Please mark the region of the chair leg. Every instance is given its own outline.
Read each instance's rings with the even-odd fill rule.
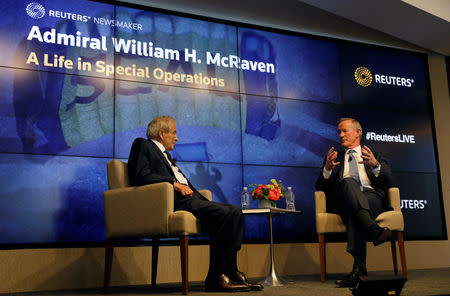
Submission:
[[[182,291],[184,295],[188,295],[188,282],[189,284],[188,277],[188,237],[189,236],[185,235],[180,237],[180,255],[181,261],[182,281]]]
[[[326,270],[326,256],[325,247],[324,234],[318,234],[319,246],[320,259],[321,277],[321,282],[325,282]]]
[[[397,276],[398,272],[397,259],[396,246],[395,239],[396,241],[397,232],[394,232],[392,237],[391,240],[391,246],[392,256],[394,271],[394,272]]]
[[[107,240],[105,248],[105,260],[104,281],[104,286],[103,291],[106,295],[110,293],[110,286],[111,272],[112,266],[113,254],[114,250],[113,243],[111,240]]]
[[[159,249],[160,241],[159,237],[157,237],[152,239],[152,262],[151,279],[151,283],[152,287],[155,287],[156,285],[157,273],[158,261]]]
[[[400,257],[402,268],[402,270],[404,278],[408,279],[407,274],[406,258],[405,254],[404,241],[403,231],[399,231],[398,234],[398,243],[399,247]]]

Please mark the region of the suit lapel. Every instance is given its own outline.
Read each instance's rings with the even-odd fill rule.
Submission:
[[[174,176],[173,170],[172,170],[171,166],[166,158],[159,148],[152,140],[148,140],[159,157],[163,163],[164,163],[168,170],[170,174]]]
[[[167,168],[167,169],[171,176],[175,178],[175,175],[173,171],[171,166],[163,153],[159,148],[152,140],[147,140],[150,142],[151,146],[155,151]],[[179,171],[186,179],[190,188],[194,190],[195,189],[186,176],[177,165]]]
[[[367,176],[371,176],[369,175],[372,174],[372,170],[368,164],[366,163],[364,163],[364,166]]]
[[[340,164],[336,166],[338,170],[339,178],[339,180],[342,180],[344,169],[344,165],[345,157],[344,159],[345,151],[340,151],[342,152],[338,152],[338,155],[336,161],[339,162],[340,162]]]

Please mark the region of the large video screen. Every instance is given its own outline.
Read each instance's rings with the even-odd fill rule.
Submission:
[[[198,189],[211,189],[215,201],[240,205],[241,188],[252,183],[267,183],[274,178],[293,188],[297,207],[304,215],[282,215],[274,219],[275,240],[281,242],[302,242],[315,240],[314,188],[325,155],[331,146],[340,147],[336,126],[340,117],[354,117],[362,123],[364,144],[388,157],[401,194],[407,239],[441,239],[446,237],[430,95],[426,57],[422,54],[234,23],[143,8],[118,6],[86,0],[6,0],[0,13],[0,157],[0,246],[6,248],[19,245],[98,243],[104,241],[103,192],[108,189],[106,163],[113,158],[126,161],[134,138],[145,137],[147,125],[154,116],[169,115],[176,118],[179,138],[173,154],[182,170]],[[261,242],[270,239],[266,217],[247,216],[244,242]],[[257,201],[252,201],[251,208],[259,207]],[[282,199],[276,206],[286,207]]]

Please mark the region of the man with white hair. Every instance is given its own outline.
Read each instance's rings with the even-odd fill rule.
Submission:
[[[352,118],[341,118],[338,125],[338,131],[343,151],[337,152],[331,146],[324,161],[323,169],[316,183],[316,189],[325,192],[327,200],[327,211],[338,213],[347,227],[347,251],[353,256],[354,260],[352,272],[343,278],[336,281],[339,286],[351,287],[356,285],[360,275],[367,275],[366,260],[366,241],[370,240],[376,246],[392,238],[392,233],[389,229],[379,227],[374,220],[380,213],[389,209],[386,192],[392,185],[392,174],[389,166],[381,154],[373,153],[369,147],[360,145],[362,130],[360,123]]]
[[[175,119],[169,116],[162,116],[154,118],[149,124],[147,131],[147,139],[138,138],[134,141],[129,156],[128,169],[130,184],[134,186],[164,182],[168,182],[174,185],[174,210],[185,210],[190,212],[199,219],[201,224],[208,231],[210,238],[210,262],[208,274],[205,281],[205,290],[209,292],[217,292],[221,291],[230,292],[257,290],[263,290],[262,285],[250,283],[244,274],[237,269],[237,253],[240,248],[244,229],[244,217],[240,208],[234,205],[212,202],[201,195],[184,175],[174,162],[169,152],[174,149],[175,144],[178,139]]]

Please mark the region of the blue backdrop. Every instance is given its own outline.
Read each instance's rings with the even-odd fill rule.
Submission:
[[[293,186],[297,208],[304,211],[304,215],[276,217],[275,224],[276,240],[298,242],[315,237],[314,204],[314,185],[325,155],[331,146],[340,147],[335,125],[340,117],[349,116],[359,119],[363,125],[365,144],[389,157],[403,200],[407,238],[442,238],[444,234],[442,222],[442,198],[440,193],[426,61],[424,55],[385,48],[251,28],[82,0],[8,1],[0,12],[0,188],[0,244],[23,244],[104,241],[104,229],[102,194],[107,188],[106,162],[114,158],[126,161],[133,139],[145,136],[147,123],[155,116],[170,115],[176,118],[179,140],[173,153],[179,165],[196,187],[212,189],[214,200],[239,205],[241,188],[251,183],[268,183],[271,178],[281,179],[285,186]],[[261,217],[246,217],[246,241],[264,241],[268,239],[267,221]],[[368,86],[359,85],[354,72],[363,66],[372,80]],[[408,142],[380,140],[369,135],[407,136]],[[59,63],[61,57],[74,63],[73,67]],[[286,207],[282,199],[277,206]]]

